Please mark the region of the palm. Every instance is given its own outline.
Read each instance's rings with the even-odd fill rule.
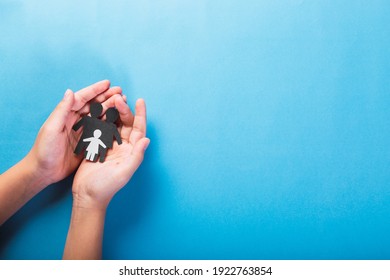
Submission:
[[[121,187],[125,185],[132,175],[131,164],[132,158],[128,156],[131,155],[133,148],[132,144],[124,140],[121,145],[115,143],[112,150],[108,151],[105,161],[103,163],[97,162],[97,163],[84,160],[81,164],[76,174],[73,192],[79,193],[82,192],[91,195],[96,199],[101,200],[110,199]],[[85,189],[80,190],[78,182],[82,182],[82,185],[86,185]]]

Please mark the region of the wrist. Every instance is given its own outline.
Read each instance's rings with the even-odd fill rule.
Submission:
[[[90,217],[94,217],[98,218],[99,217],[104,219],[106,212],[106,207],[91,207],[91,205],[88,205],[88,207],[84,207],[87,205],[81,205],[74,202],[73,201],[72,212],[72,218],[73,222],[76,222],[85,219],[83,218],[87,219]]]
[[[33,173],[35,177],[34,180],[36,180],[40,182],[44,185],[43,188],[47,186],[56,182],[57,181],[53,180],[47,167],[45,167],[44,163],[39,158],[36,151],[32,149],[23,160],[30,168]]]
[[[75,209],[85,209],[101,211],[106,211],[106,209],[109,203],[109,200],[103,200],[93,196],[84,192],[77,192],[73,191],[73,206],[71,206]],[[72,189],[75,189],[74,185]]]
[[[77,204],[77,200],[75,200],[73,204],[70,225],[64,252],[63,259],[101,259],[102,252],[102,243],[106,210],[105,208],[86,208],[82,205]]]
[[[30,186],[31,192],[36,193],[40,192],[42,190],[50,184],[49,179],[45,177],[43,173],[40,170],[38,164],[29,153],[26,157],[21,160],[18,164],[20,168],[23,175],[24,181]]]

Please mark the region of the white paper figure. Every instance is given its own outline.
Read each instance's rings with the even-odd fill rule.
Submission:
[[[92,161],[94,160],[95,155],[97,155],[99,150],[99,145],[103,147],[104,148],[106,148],[106,145],[99,139],[102,134],[102,133],[99,129],[95,129],[93,133],[94,137],[87,138],[82,141],[85,142],[90,142],[86,150],[87,154],[86,159]]]

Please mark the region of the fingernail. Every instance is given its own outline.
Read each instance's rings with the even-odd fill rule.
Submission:
[[[148,138],[149,142],[148,140],[147,144],[145,144],[144,149],[145,152],[148,147],[150,143],[150,138],[149,140]]]
[[[71,90],[69,89],[67,89],[64,95],[64,100],[68,100],[70,96],[71,92]]]

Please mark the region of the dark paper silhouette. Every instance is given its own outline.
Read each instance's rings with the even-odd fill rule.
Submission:
[[[120,136],[115,123],[119,115],[119,113],[116,108],[109,108],[106,113],[106,122],[99,119],[99,117],[103,109],[101,104],[96,102],[90,104],[90,110],[91,116],[85,116],[72,127],[76,131],[82,127],[83,127],[83,131],[79,141],[75,149],[74,153],[78,155],[84,151],[84,156],[87,160],[95,162],[100,156],[100,162],[104,162],[108,148],[113,148],[113,138],[117,139],[118,145],[122,144]]]
[[[100,138],[105,145],[109,148],[113,148],[113,137],[117,141],[119,145],[123,143],[122,142],[120,135],[118,131],[115,123],[118,118],[119,114],[119,112],[114,108],[109,108],[106,113],[106,122],[103,122],[102,127],[104,131],[104,133]],[[104,162],[107,150],[107,149],[99,147],[100,162]]]

